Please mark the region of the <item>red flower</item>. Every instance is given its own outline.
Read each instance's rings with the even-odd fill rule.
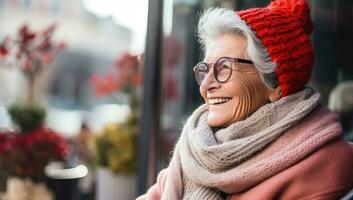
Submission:
[[[4,152],[10,149],[12,145],[12,143],[8,141],[11,141],[11,137],[14,135],[11,133],[0,133],[0,155]]]
[[[0,133],[0,168],[7,170],[13,175],[23,177],[36,178],[44,176],[44,169],[48,162],[52,160],[63,160],[68,154],[68,147],[66,141],[61,137],[51,130],[43,127],[42,127],[25,134],[7,133]]]
[[[36,37],[36,34],[35,33],[30,31],[27,25],[24,25],[20,28],[19,33],[21,42],[25,44],[32,40]]]
[[[6,57],[8,55],[9,51],[8,50],[8,46],[7,48],[10,39],[11,38],[7,37],[0,43],[0,58],[2,57]]]
[[[138,56],[132,55],[129,53],[123,53],[115,62],[113,68],[108,71],[107,75],[103,76],[93,75],[91,80],[92,80],[93,89],[95,95],[100,96],[107,95],[119,91],[119,90],[123,92],[127,95],[129,103],[132,109],[138,110],[139,105],[138,92],[138,88],[141,84],[142,80],[142,69],[140,60]]]
[[[95,75],[92,76],[91,79],[94,91],[97,96],[102,96],[107,94],[112,93],[117,90],[118,90],[119,86],[119,82],[118,81],[112,74],[108,74],[106,77]]]
[[[138,70],[135,68],[138,68],[139,64],[138,56],[131,55],[130,53],[126,52],[119,56],[115,63],[117,67],[121,69],[121,68],[125,70]]]
[[[8,55],[8,51],[6,47],[2,45],[0,45],[0,57],[4,57]]]

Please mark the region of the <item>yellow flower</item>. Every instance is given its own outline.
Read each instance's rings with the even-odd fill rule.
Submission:
[[[117,173],[121,173],[127,175],[134,173],[136,170],[137,154],[136,149],[137,151],[137,120],[129,119],[125,123],[117,124],[110,124],[105,127],[103,131],[96,139],[96,148],[98,165],[105,166],[112,170],[113,172]]]

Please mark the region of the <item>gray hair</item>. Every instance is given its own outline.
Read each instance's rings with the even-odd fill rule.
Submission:
[[[259,73],[261,78],[267,87],[271,88],[275,88],[278,86],[278,82],[277,77],[275,71],[277,64],[272,61],[270,56],[266,48],[261,41],[249,27],[234,11],[223,8],[210,8],[203,12],[199,20],[197,31],[197,35],[204,51],[206,51],[208,47],[212,40],[221,35],[228,34],[234,34],[241,35],[246,38],[247,42],[246,52],[249,57],[253,62],[255,67]]]

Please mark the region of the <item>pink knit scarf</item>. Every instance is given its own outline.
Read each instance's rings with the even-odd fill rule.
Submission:
[[[237,193],[248,189],[295,164],[309,154],[316,150],[324,144],[340,135],[341,129],[335,114],[324,108],[319,106],[320,95],[308,87],[301,92],[285,97],[274,103],[266,104],[245,120],[237,122],[226,128],[213,132],[206,122],[207,108],[204,104],[192,114],[185,125],[183,131],[174,151],[173,157],[168,168],[160,174],[159,181],[162,200],[194,199],[203,199],[218,200],[222,199],[221,192],[230,193]]]

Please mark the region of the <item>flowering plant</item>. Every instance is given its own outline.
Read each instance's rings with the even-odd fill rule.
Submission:
[[[66,143],[63,138],[62,138],[49,129],[43,127],[39,127],[24,134],[19,134],[15,132],[10,132],[0,133],[0,165],[2,169],[7,171],[9,175],[24,178],[29,178],[35,181],[40,181],[44,179],[44,169],[50,160],[63,160],[68,153],[68,148]]]
[[[41,73],[43,69],[53,61],[53,54],[55,50],[60,50],[65,47],[65,43],[53,43],[52,38],[54,32],[56,28],[55,24],[50,25],[42,31],[35,32],[31,30],[27,24],[22,26],[14,37],[6,36],[0,43],[0,60],[3,65],[7,67],[19,68],[27,79],[28,86],[27,87],[27,94],[26,103],[33,103],[34,97],[34,86],[37,76]]]
[[[43,31],[35,32],[31,31],[27,25],[23,25],[14,37],[6,37],[0,44],[0,61],[2,66],[20,69],[26,78],[28,83],[26,105],[11,105],[8,110],[14,126],[14,131],[0,132],[0,168],[7,171],[9,175],[24,178],[29,178],[35,181],[43,180],[44,176],[44,169],[50,160],[63,160],[68,153],[68,148],[65,140],[58,135],[53,131],[44,126],[45,112],[44,108],[35,105],[34,98],[34,85],[37,78],[42,70],[53,61],[53,56],[54,50],[61,49],[64,47],[64,43],[58,44],[54,44],[51,39],[56,27],[53,23]]]
[[[120,91],[128,95],[130,105],[132,109],[137,108],[138,104],[137,100],[138,96],[137,92],[140,85],[142,81],[142,69],[139,57],[126,52],[119,56],[110,70],[108,74],[104,76],[100,76],[95,74],[92,77],[92,81],[94,92],[97,96],[102,96],[106,95],[111,94],[117,91]]]
[[[114,64],[108,75],[104,76],[93,75],[92,80],[94,91],[97,96],[102,96],[114,93],[114,92],[119,91],[127,95],[131,112],[125,122],[117,124],[110,124],[104,128],[100,135],[97,136],[95,141],[96,145],[97,160],[97,164],[102,166],[109,167],[114,173],[121,173],[126,175],[131,174],[136,171],[136,163],[137,155],[136,157],[138,127],[139,103],[138,92],[142,79],[142,70],[138,56],[135,56],[128,53],[123,53]]]
[[[137,153],[136,144],[137,129],[136,122],[137,124],[136,118],[130,118],[126,123],[118,124],[110,124],[104,128],[101,134],[96,137],[97,163],[102,166],[108,167],[112,172],[116,173],[120,173],[125,175],[129,175],[134,173],[136,169],[137,157],[136,158]]]

